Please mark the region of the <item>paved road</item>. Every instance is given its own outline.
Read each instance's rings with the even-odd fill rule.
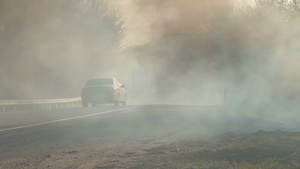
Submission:
[[[133,106],[119,107],[109,106],[85,109],[81,108],[20,112],[10,112],[0,114],[0,169],[1,167],[1,160],[7,160],[15,158],[24,158],[29,155],[35,154],[49,154],[58,149],[63,149],[71,147],[85,147],[96,144],[105,144],[113,140],[141,139],[145,140],[160,138],[160,142],[165,138],[171,138],[178,139],[178,136],[185,140],[185,136],[205,137],[216,134],[231,134],[239,132],[251,132],[259,130],[273,130],[282,127],[278,123],[261,120],[246,116],[237,116],[226,112],[224,107],[220,106],[190,106],[168,105],[150,105],[146,106]]]
[[[187,127],[194,129],[193,125],[198,124],[197,117],[193,117],[207,112],[211,114],[215,108],[211,108],[192,106],[167,106],[136,106],[118,107],[110,106],[84,109],[80,108],[65,109],[21,112],[9,112],[0,114],[0,151],[2,156],[4,152],[14,152],[19,153],[18,150],[40,146],[43,149],[55,146],[64,146],[84,142],[87,138],[96,137],[103,139],[113,136],[120,137],[127,137],[139,134],[150,134],[156,134],[162,132],[172,132],[178,129],[182,130]]]
[[[43,125],[48,124],[66,121],[83,118],[111,113],[118,111],[119,112],[124,110],[131,109],[138,107],[139,106],[122,107],[104,106],[106,107],[92,108],[87,108],[83,109],[81,108],[59,109],[46,110],[32,111],[27,111],[9,112],[1,113],[0,116],[0,132],[9,131],[24,128]]]

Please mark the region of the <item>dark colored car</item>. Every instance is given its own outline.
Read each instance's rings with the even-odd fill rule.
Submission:
[[[110,78],[96,78],[88,80],[85,85],[81,92],[82,104],[83,107],[87,107],[90,103],[93,107],[99,104],[107,104],[111,103],[115,105],[115,106],[119,106],[119,104],[126,105],[127,98],[127,94],[125,89],[125,85],[121,85],[117,79],[112,77]]]

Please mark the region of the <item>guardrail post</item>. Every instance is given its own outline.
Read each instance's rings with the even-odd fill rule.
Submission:
[[[223,94],[223,104],[226,104],[227,102],[227,88],[225,88]]]

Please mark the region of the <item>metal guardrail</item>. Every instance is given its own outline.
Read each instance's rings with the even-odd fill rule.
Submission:
[[[0,100],[0,107],[1,107],[0,111],[4,112],[9,111],[26,110],[53,109],[62,108],[75,107],[79,107],[77,106],[81,105],[81,97],[75,97],[77,98],[58,99],[35,100]]]

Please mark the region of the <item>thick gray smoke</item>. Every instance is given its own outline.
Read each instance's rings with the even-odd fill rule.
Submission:
[[[80,89],[88,78],[102,75],[103,70],[111,69],[114,61],[114,52],[118,46],[122,36],[122,28],[117,13],[110,12],[106,1],[64,0],[0,0],[0,60],[0,99],[40,99],[53,98],[76,97],[80,95]]]
[[[88,77],[107,75],[120,77],[122,83],[124,78],[131,98],[135,98],[134,94],[136,81],[132,80],[132,70],[140,67],[149,77],[147,87],[148,93],[147,98],[155,96],[154,100],[163,103],[176,103],[201,104],[226,102],[242,106],[249,105],[257,107],[274,104],[287,106],[296,105],[299,100],[300,89],[298,83],[300,79],[298,45],[299,47],[299,9],[297,1],[273,1],[269,0],[249,1],[197,0],[176,0],[146,1],[142,0],[112,1],[106,1],[40,0],[2,0],[0,6],[0,24],[1,90],[0,94],[2,99],[23,99],[69,97],[78,96],[80,88]],[[111,4],[132,5],[123,11],[124,13],[112,12]],[[120,43],[127,48],[121,52],[114,53]]]
[[[169,100],[180,102],[188,100],[192,103],[200,103],[209,100],[217,99],[244,107],[249,106],[259,108],[274,105],[295,106],[299,100],[300,89],[299,85],[300,75],[299,55],[297,51],[299,44],[299,11],[298,2],[260,0],[255,3],[246,3],[233,1],[209,0],[190,0],[186,1],[176,0],[146,1],[136,0],[135,2],[142,16],[152,17],[150,33],[156,38],[145,44],[134,49],[133,53],[140,63],[141,67],[145,68],[152,74],[153,88],[157,99],[162,102]],[[226,99],[224,99],[224,93],[226,93]]]

